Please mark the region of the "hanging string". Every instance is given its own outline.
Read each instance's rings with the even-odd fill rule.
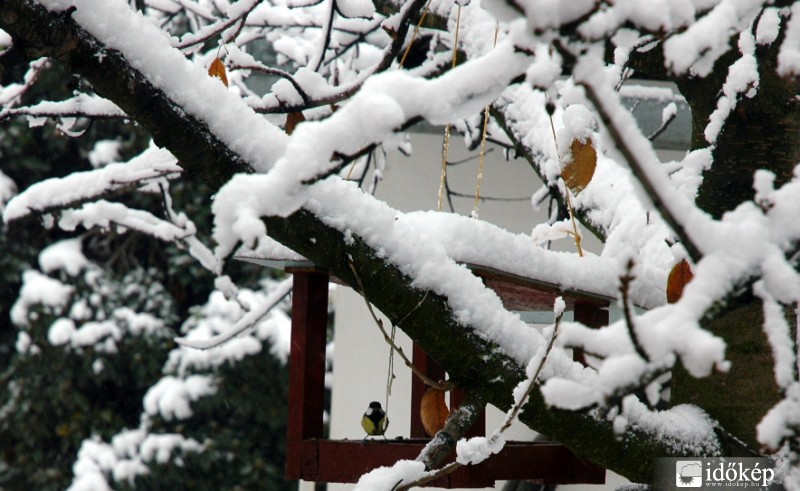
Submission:
[[[484,109],[484,118],[483,123],[479,162],[479,167],[476,186],[475,198],[473,210],[471,215],[474,219],[479,217],[479,209],[480,191],[484,173],[484,167],[485,161],[488,125],[490,117],[489,112],[490,106],[488,103]],[[496,25],[494,37],[494,42],[493,46],[496,46],[499,32],[499,21]]]
[[[410,40],[400,60],[399,65],[401,67],[403,66],[408,55],[415,40],[428,13],[430,4],[432,0],[428,0],[418,23],[415,28],[413,32]]]
[[[389,345],[389,360],[387,377],[385,401],[384,407],[387,415],[389,410],[389,399],[391,394],[393,382],[395,378],[394,367],[394,356],[395,350],[394,350],[396,331],[396,326],[392,323],[390,336],[392,341]]]
[[[449,149],[450,130],[452,126],[448,122],[445,129],[442,152],[442,164],[438,197],[437,210],[442,212],[447,176],[447,160]],[[455,67],[457,63],[458,40],[460,27],[461,5],[459,2],[457,12],[456,27],[453,44],[453,50],[451,68]]]
[[[579,256],[580,257],[584,256],[581,244],[582,237],[578,230],[577,224],[573,207],[572,208],[570,196],[571,192],[565,181],[564,183],[566,202],[572,225],[573,229],[573,236]],[[560,152],[558,146],[558,142],[556,137],[556,133],[553,121],[552,114],[550,114],[549,117],[551,129],[558,158],[560,163]]]

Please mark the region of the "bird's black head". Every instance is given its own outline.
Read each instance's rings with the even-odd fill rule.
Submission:
[[[369,408],[374,409],[379,409],[381,408],[381,404],[379,402],[375,401],[374,401],[369,404]]]

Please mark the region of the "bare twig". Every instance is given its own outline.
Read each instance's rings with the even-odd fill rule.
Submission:
[[[290,277],[281,281],[267,299],[267,305],[259,309],[251,310],[247,312],[232,326],[225,332],[215,335],[208,339],[202,339],[176,338],[175,341],[182,346],[202,350],[206,350],[221,345],[245,331],[253,327],[264,319],[271,311],[276,306],[292,291],[293,279]]]
[[[657,129],[647,137],[649,141],[654,141],[659,136],[667,130],[671,123],[675,120],[677,116],[677,112],[676,112],[669,115],[667,119],[663,121],[659,128]]]
[[[511,425],[514,419],[516,418],[535,387],[542,370],[554,345],[554,343],[557,337],[561,321],[563,317],[563,310],[556,315],[554,323],[553,333],[549,342],[533,376],[529,380],[524,394],[507,415],[502,427],[492,435],[491,439],[496,440],[500,434],[506,431]]]
[[[424,21],[428,13],[431,0],[428,0],[419,21],[416,26],[413,32],[406,49],[403,54],[399,62],[399,66],[402,67],[403,66],[408,55]]]
[[[638,355],[645,361],[649,361],[649,357],[639,341],[635,330],[633,316],[631,310],[631,305],[629,296],[629,292],[631,284],[635,278],[632,271],[634,266],[633,259],[629,259],[626,268],[625,274],[620,277],[620,289],[622,306],[626,325],[633,345]]]
[[[337,10],[336,0],[330,0],[330,7],[328,19],[324,29],[323,42],[320,54],[315,67],[314,66],[314,71],[319,71],[325,59],[325,55],[330,44],[334,20]]]
[[[445,391],[451,390],[456,387],[450,382],[443,382],[435,381],[429,377],[413,364],[407,356],[402,348],[396,345],[385,328],[383,322],[377,315],[368,299],[361,279],[353,263],[352,258],[348,257],[348,264],[358,284],[360,292],[367,306],[369,312],[378,327],[383,335],[385,340],[398,354],[403,360],[407,367],[426,384],[437,389]]]
[[[220,20],[213,24],[208,25],[196,32],[188,33],[174,46],[179,49],[185,49],[192,46],[200,45],[221,33],[238,22],[242,24],[239,28],[240,29],[244,26],[244,22],[247,17],[262,2],[258,1],[253,3],[251,7],[240,12],[235,16]],[[186,7],[188,8],[188,1]]]
[[[250,70],[270,75],[274,75],[285,79],[290,82],[302,99],[304,105],[310,104],[311,100],[307,93],[291,74],[283,70],[261,64],[262,63],[244,65],[236,63],[232,63],[228,68],[231,70]]]

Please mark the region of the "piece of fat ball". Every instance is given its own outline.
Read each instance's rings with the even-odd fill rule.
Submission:
[[[370,403],[368,408],[362,417],[361,425],[367,434],[367,438],[370,436],[384,436],[389,423],[387,416],[380,403],[376,401]]]

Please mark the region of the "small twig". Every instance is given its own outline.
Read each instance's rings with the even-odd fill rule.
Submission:
[[[255,2],[250,8],[238,13],[235,17],[231,17],[219,20],[203,29],[201,34],[194,32],[188,33],[182,37],[174,47],[179,49],[183,49],[202,44],[226,30],[238,22],[241,23],[239,30],[243,27],[247,17],[261,2]],[[183,5],[188,9],[188,5]]]
[[[413,32],[410,40],[400,60],[399,65],[401,67],[403,66],[408,55],[418,34],[423,23],[428,13],[431,0],[428,0],[422,13],[420,19]]]
[[[487,142],[488,126],[490,118],[490,105],[487,104],[484,108],[484,115],[482,128],[480,148],[479,169],[477,177],[475,196],[473,211],[473,217],[478,218],[479,214],[479,207],[481,191],[481,186],[484,173],[485,158],[487,151],[486,144]],[[499,32],[499,23],[497,21],[494,36],[494,46],[496,46]]]
[[[584,254],[582,248],[582,236],[578,230],[576,221],[575,217],[575,213],[571,203],[570,193],[571,193],[568,187],[565,182],[565,187],[566,201],[571,221],[573,228],[573,235],[576,247],[578,251],[579,256],[583,258]]]
[[[283,70],[261,64],[249,65],[244,65],[233,63],[228,68],[231,70],[237,70],[241,69],[254,71],[270,75],[274,75],[286,79],[295,89],[302,99],[304,105],[308,105],[311,103],[311,99],[305,90],[301,86],[297,80],[289,73]]]
[[[416,367],[406,355],[402,348],[396,345],[385,328],[383,322],[377,315],[367,297],[363,284],[351,258],[348,256],[348,264],[358,284],[360,292],[367,306],[369,312],[375,322],[383,335],[385,340],[398,354],[403,360],[407,367],[426,384],[437,389],[445,391],[451,390],[456,387],[450,382],[439,382],[435,381],[423,373],[420,369]]]
[[[265,307],[247,312],[232,326],[226,331],[206,339],[174,338],[179,345],[200,350],[205,350],[219,346],[247,330],[252,328],[264,319],[271,311],[275,307],[292,292],[293,285],[291,276],[283,280],[278,284],[273,292],[269,294],[266,300],[269,302]]]
[[[653,141],[664,132],[677,117],[677,112],[671,114],[667,119],[662,122],[661,126],[648,136],[648,140]]]
[[[621,299],[624,317],[631,341],[638,355],[644,360],[649,362],[650,360],[648,355],[640,343],[635,331],[634,322],[630,304],[629,292],[631,284],[635,278],[632,272],[634,265],[633,259],[630,259],[626,265],[626,270],[624,275],[620,277],[620,287]]]
[[[491,440],[496,441],[500,434],[506,431],[511,425],[519,413],[535,387],[542,370],[554,345],[555,341],[557,337],[561,321],[563,317],[563,310],[557,314],[555,319],[553,333],[549,342],[533,376],[529,380],[529,382],[524,394],[507,415],[502,427],[492,435]]]
[[[323,36],[324,40],[319,58],[314,69],[315,72],[320,69],[324,61],[326,53],[330,45],[333,27],[334,19],[336,15],[337,7],[336,0],[330,0],[331,3],[328,20],[325,26]]]
[[[480,195],[479,200],[482,201],[490,201],[509,202],[530,201],[530,197],[506,197],[490,196]],[[473,195],[471,194],[464,193],[450,189],[449,194],[455,197],[466,198],[473,198]]]

